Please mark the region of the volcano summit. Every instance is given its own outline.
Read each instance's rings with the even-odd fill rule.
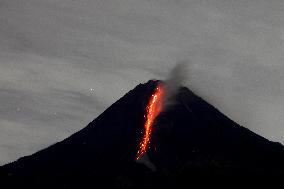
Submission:
[[[284,147],[279,143],[272,142],[239,125],[221,113],[215,108],[186,88],[180,88],[174,99],[175,103],[165,109],[151,122],[152,126],[151,133],[147,143],[147,150],[142,150],[147,160],[155,167],[151,170],[147,165],[136,160],[141,148],[141,141],[145,133],[145,124],[147,120],[148,106],[160,82],[151,80],[145,84],[140,84],[112,105],[86,127],[68,138],[30,156],[23,157],[16,161],[0,167],[0,177],[2,184],[9,185],[9,188],[18,188],[22,187],[35,188],[144,188],[191,186],[193,181],[200,180],[206,181],[214,179],[219,180],[234,178],[248,178],[252,176],[256,177],[275,178],[284,176]]]

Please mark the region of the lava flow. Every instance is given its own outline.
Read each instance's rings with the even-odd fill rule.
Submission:
[[[146,116],[146,121],[144,127],[144,132],[142,140],[139,145],[139,149],[137,153],[136,160],[138,160],[147,150],[149,146],[151,134],[152,132],[152,126],[155,119],[158,115],[161,112],[162,108],[163,95],[164,91],[161,84],[158,84],[153,94],[152,94],[148,104],[146,108],[146,113],[145,118]]]

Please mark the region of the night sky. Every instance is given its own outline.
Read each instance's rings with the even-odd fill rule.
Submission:
[[[22,156],[31,154],[39,150],[65,138],[84,127],[114,102],[138,84],[153,78],[166,79],[171,69],[180,61],[186,62],[184,69],[187,74],[184,84],[236,122],[271,140],[284,143],[284,1],[280,0],[168,0],[1,0],[0,5],[0,165],[12,161]]]

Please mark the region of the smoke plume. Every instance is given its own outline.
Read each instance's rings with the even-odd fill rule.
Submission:
[[[180,61],[176,63],[175,67],[171,70],[168,77],[165,81],[164,86],[165,91],[164,102],[164,108],[165,108],[169,107],[175,103],[175,97],[178,92],[179,88],[183,85],[183,83],[187,78],[187,66],[189,63],[188,59],[183,61]]]

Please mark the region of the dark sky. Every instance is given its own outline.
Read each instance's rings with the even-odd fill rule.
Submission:
[[[284,141],[284,0],[199,0],[193,1],[185,0],[1,0],[0,5],[0,165],[32,153],[55,142],[63,139],[83,127],[124,94],[138,84],[152,78],[165,79],[177,62],[187,60],[185,85],[214,105],[231,118],[255,132],[275,141]]]

